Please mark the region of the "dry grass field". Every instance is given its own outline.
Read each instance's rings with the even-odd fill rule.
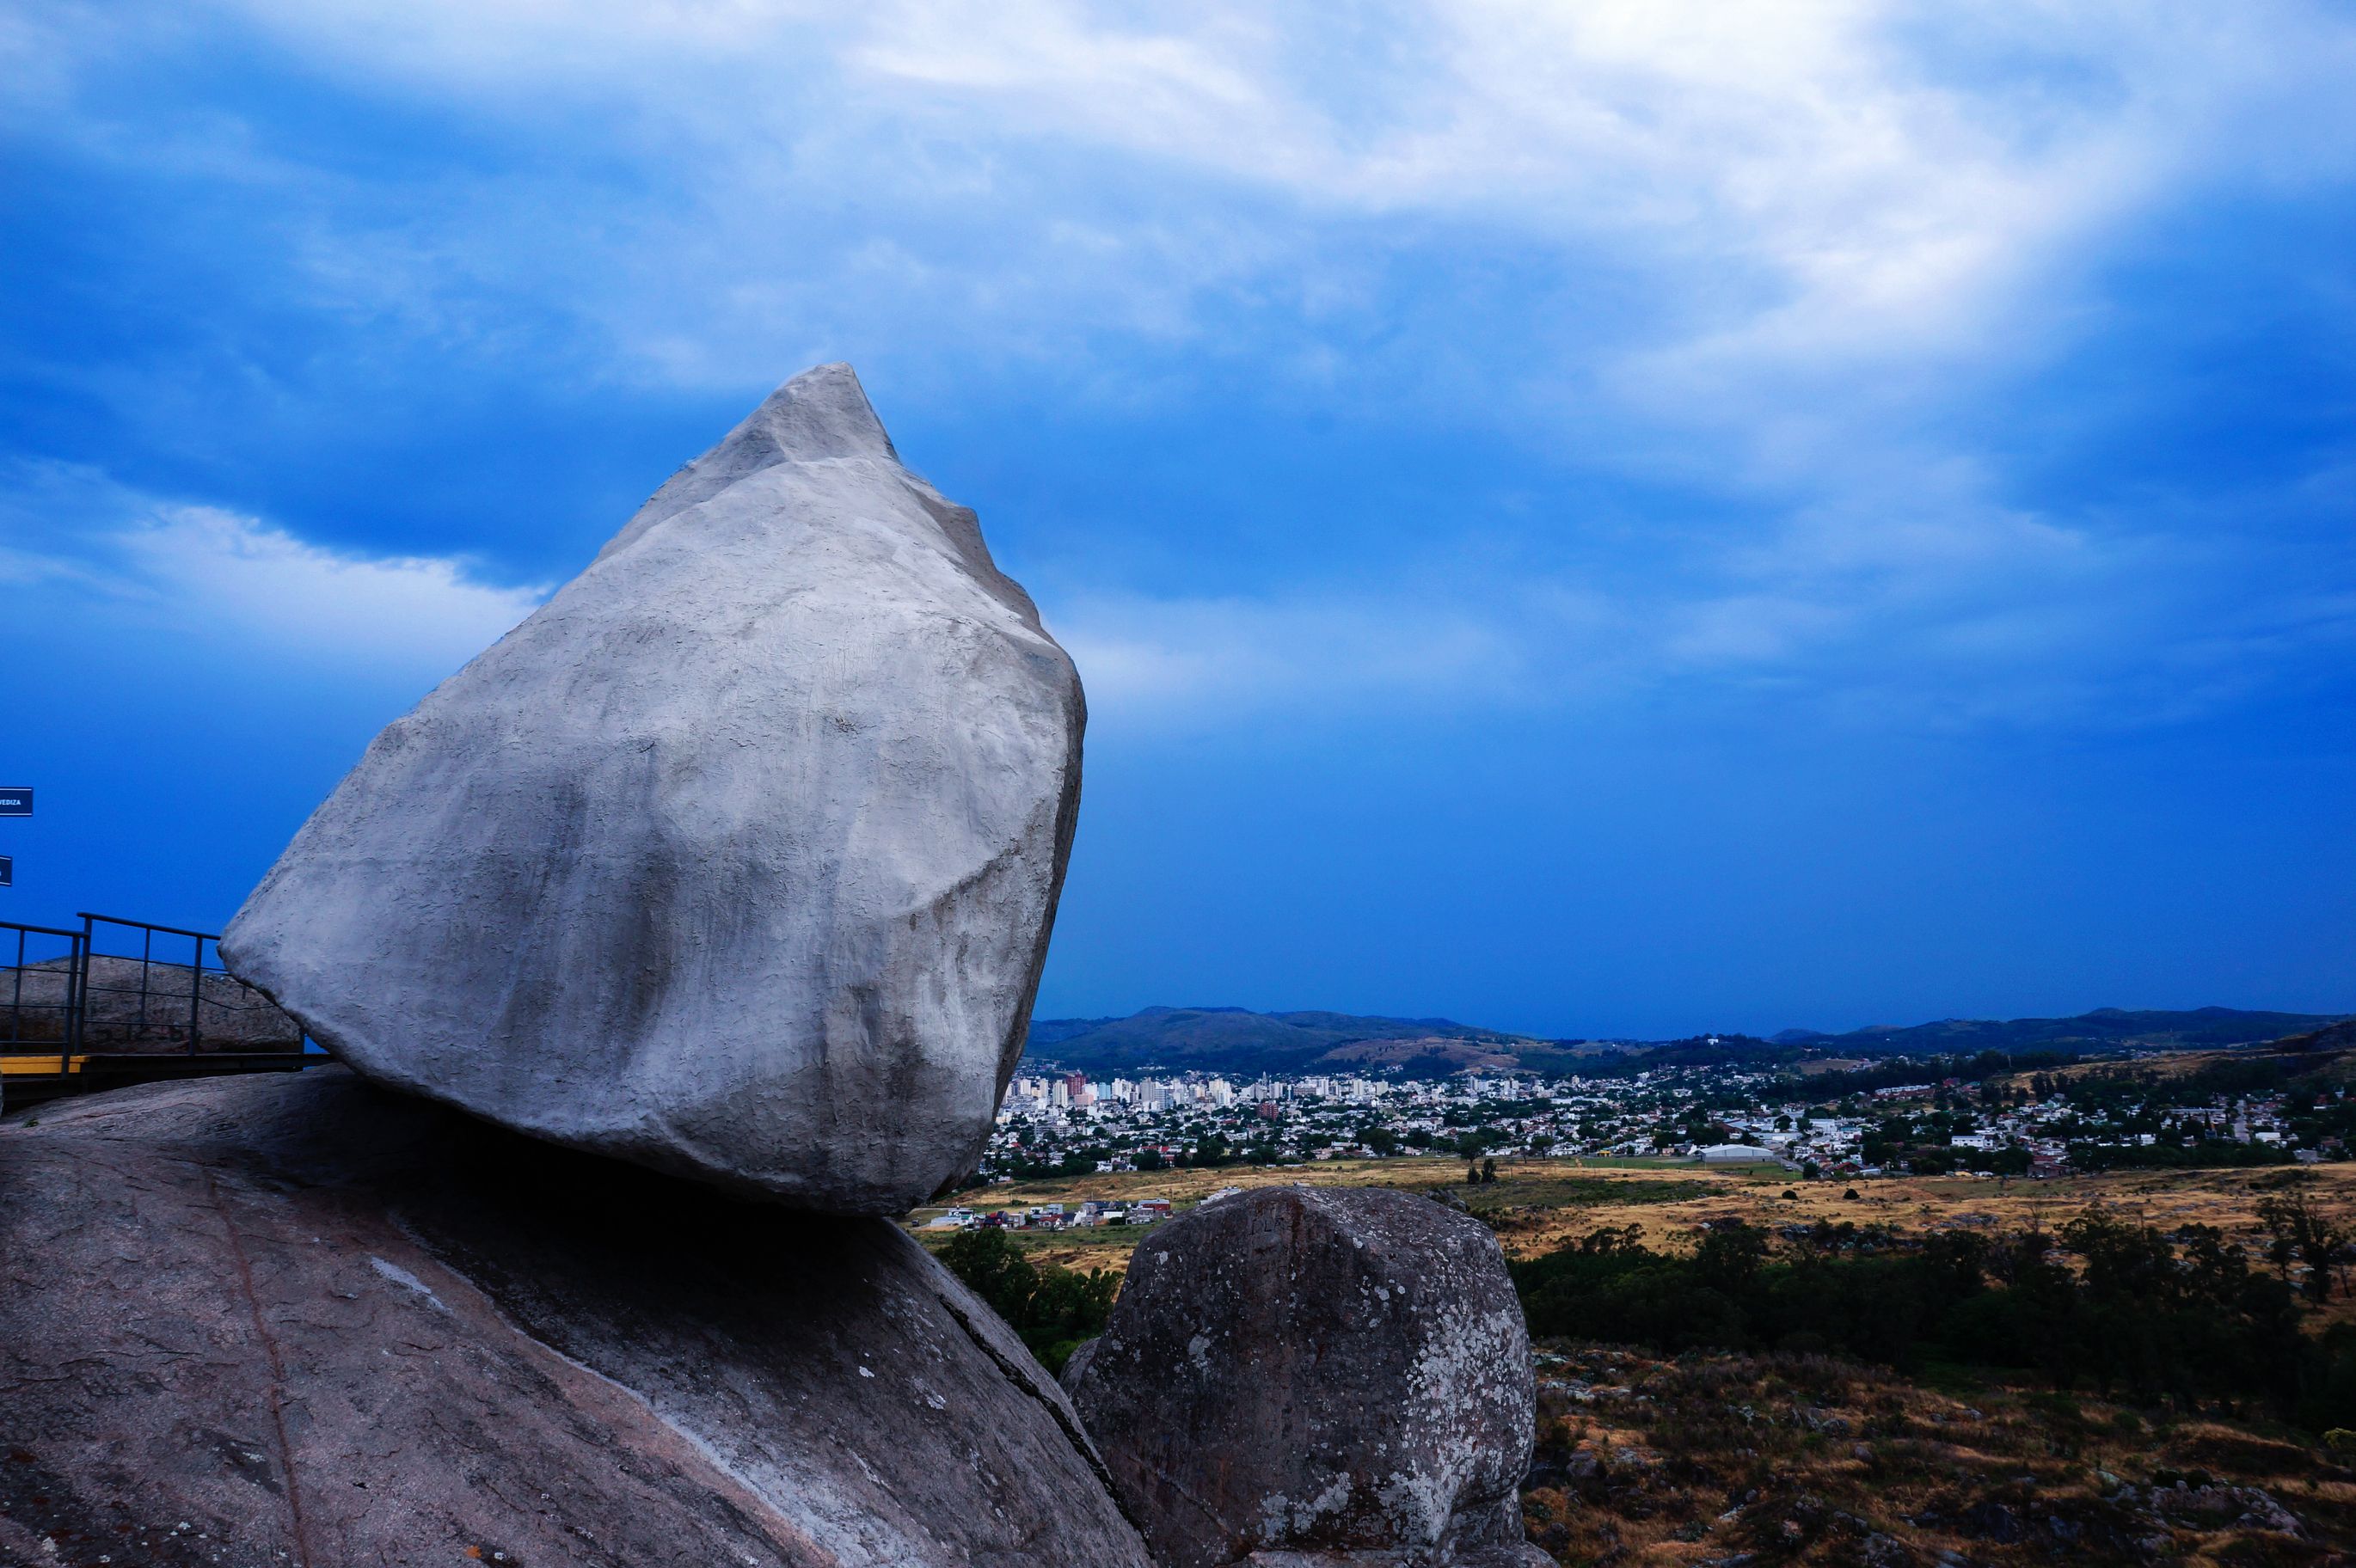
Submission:
[[[2207,1068],[2250,1061],[2253,1053],[2246,1050],[2168,1051],[2125,1061],[2105,1059],[2001,1077],[1996,1081],[2010,1088],[2026,1088],[2039,1076],[2063,1081],[2119,1074],[2147,1075],[2165,1080],[2186,1077]],[[2302,1073],[2327,1083],[2356,1083],[2356,1054],[2341,1048],[2319,1051],[2300,1060]]]
[[[2051,1230],[2091,1207],[2167,1232],[2190,1223],[2206,1224],[2247,1240],[2259,1232],[2254,1206],[2292,1168],[2207,1171],[2119,1172],[2041,1181],[1964,1176],[1803,1182],[1776,1167],[1701,1168],[1688,1161],[1499,1161],[1495,1182],[1466,1187],[1461,1159],[1399,1158],[1376,1161],[1336,1161],[1282,1168],[1237,1167],[1098,1175],[1009,1184],[969,1195],[975,1209],[1019,1208],[1051,1202],[1166,1198],[1183,1211],[1221,1188],[1296,1183],[1319,1186],[1389,1186],[1411,1191],[1448,1187],[1493,1226],[1510,1257],[1534,1257],[1601,1226],[1635,1226],[1646,1245],[1664,1249],[1706,1222],[1735,1217],[1770,1226],[1845,1221],[1915,1232],[1957,1225],[2004,1231],[2037,1225]],[[1127,1227],[1016,1234],[1033,1259],[1076,1268],[1121,1271],[1141,1232]],[[2311,1202],[2329,1214],[2356,1221],[2356,1163],[2310,1168],[2302,1184]],[[2334,1300],[2330,1314],[2356,1316],[2347,1302]],[[917,1225],[940,1211],[926,1208],[911,1219]]]

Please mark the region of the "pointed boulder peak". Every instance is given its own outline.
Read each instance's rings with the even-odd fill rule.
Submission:
[[[785,381],[721,442],[673,475],[600,553],[601,560],[624,549],[658,523],[688,509],[760,471],[783,464],[863,458],[898,465],[897,453],[851,364],[836,362],[815,367]]]
[[[818,366],[786,381],[723,444],[723,450],[755,430],[772,444],[779,462],[866,457],[897,461],[897,453],[851,366],[842,361]]]

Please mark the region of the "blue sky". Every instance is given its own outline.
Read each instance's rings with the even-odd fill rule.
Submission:
[[[497,0],[25,1],[0,24],[0,618],[8,628],[0,772],[42,790],[40,817],[0,825],[17,920],[95,909],[217,927],[372,733],[579,569],[646,494],[792,372],[851,359],[910,463],[968,504],[1078,661],[1092,701],[1086,805],[1041,1011],[1110,1014],[1161,1001],[1439,1014],[1554,1035],[1655,1035],[2155,1005],[2356,1009],[2356,21],[2331,5],[1671,0],[1141,9],[1023,0],[916,5]]]

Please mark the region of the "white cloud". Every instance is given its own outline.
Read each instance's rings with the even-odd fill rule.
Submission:
[[[1532,660],[1521,627],[1501,614],[1485,615],[1464,599],[1377,592],[1344,596],[1311,590],[1288,594],[1194,599],[1084,593],[1051,603],[1051,628],[1074,656],[1098,718],[1152,724],[1228,720],[1246,713],[1290,713],[1423,703],[1491,703],[1525,701]]]
[[[2286,595],[2271,579],[2281,563],[2203,530],[2110,532],[1927,494],[1868,515],[1812,511],[1746,551],[1700,549],[1640,568],[1493,571],[1414,567],[1344,592],[1312,583],[1260,594],[1191,597],[1043,591],[1051,627],[1074,653],[1100,720],[1187,731],[1258,720],[1408,712],[1628,711],[1671,699],[1687,716],[1719,710],[1915,730],[2042,727],[2133,730],[2204,716],[2286,672],[2322,667],[2356,643],[2356,593],[2336,585]]]
[[[439,344],[487,345],[541,310],[608,375],[744,388],[817,357],[881,349],[944,389],[977,365],[1046,367],[1093,399],[1153,397],[1153,379],[1243,361],[1341,400],[1423,400],[1449,419],[1512,424],[1596,468],[1640,469],[1750,497],[1648,571],[1428,583],[1397,561],[1366,564],[1374,587],[1318,583],[1174,600],[1086,581],[1052,603],[1104,709],[1170,714],[1341,702],[1582,700],[1684,681],[1775,681],[1954,709],[2051,711],[2152,669],[2328,634],[2220,613],[2246,557],[2202,572],[2156,528],[2104,532],[2017,505],[1951,412],[2083,328],[2087,275],[2139,216],[2220,187],[2345,178],[2356,158],[2356,19],[2304,0],[2008,0],[1937,10],[1885,0],[1392,0],[1292,10],[1216,0],[1153,14],[1077,0],[893,0],[860,8],[752,0],[213,0],[335,79],[429,105],[495,155],[380,176],[304,161],[232,120],[173,128],[174,166],[255,181],[280,197],[292,254],[320,304]],[[167,507],[112,544],[124,573],[198,581],[220,623],[270,626],[273,610],[335,638],[376,636],[333,605],[455,648],[530,603],[450,561],[347,560],[233,516]],[[70,52],[97,72],[138,33],[75,7],[72,27],[0,27],[1,50],[43,40],[39,121],[147,167],[155,139],[105,115],[75,117]],[[1408,302],[1395,272],[1474,271],[1494,254],[1562,285],[1508,288],[1481,308]],[[1140,367],[1137,343],[1183,350]],[[2037,657],[2068,664],[2062,697]],[[2196,646],[2171,617],[2217,629]]]
[[[157,500],[83,469],[49,466],[18,472],[0,511],[0,592],[15,593],[25,616],[70,597],[87,611],[322,667],[357,667],[405,678],[439,678],[510,631],[547,596],[547,588],[487,583],[467,560],[433,557],[376,557],[323,548],[256,518],[216,507]]]
[[[325,549],[247,517],[208,507],[173,506],[159,508],[152,520],[112,539],[142,595],[152,603],[177,605],[190,623],[327,657],[454,668],[514,628],[545,597],[546,589],[498,587],[475,581],[466,562],[434,557],[370,558]]]
[[[1055,353],[1083,325],[1164,327],[1198,293],[1303,286],[1368,237],[1330,227],[1371,219],[1450,223],[1621,266],[1655,279],[1654,318],[1624,349],[1619,389],[1674,411],[1706,391],[1757,412],[1741,393],[1763,374],[1989,353],[1992,324],[2025,310],[2097,234],[2189,182],[2348,172],[2356,23],[2320,4],[2259,0],[2224,9],[2179,0],[2000,0],[1951,15],[1886,0],[1377,0],[1339,12],[1208,1],[1152,17],[1085,0],[905,0],[848,9],[773,0],[460,4],[453,0],[218,0],[341,73],[444,97],[498,124],[593,124],[658,178],[622,233],[601,216],[584,223],[599,258],[633,275],[618,293],[586,301],[649,366],[728,365],[747,326],[772,357],[780,334],[829,329],[825,301],[849,283],[861,319],[872,288],[921,324],[935,311]],[[455,222],[494,224],[518,196],[502,175],[487,213],[457,200]],[[423,247],[435,266],[487,252],[471,242]],[[659,267],[673,287],[646,290],[639,267]]]
[[[72,110],[70,91],[45,86],[37,134],[83,133],[145,171],[161,156],[278,190],[287,257],[314,304],[455,353],[529,356],[584,378],[742,389],[823,357],[886,362],[912,392],[957,397],[992,375],[1042,373],[1087,399],[1186,397],[1241,360],[1314,398],[1410,418],[1463,411],[1604,468],[1636,469],[1661,450],[1777,505],[1871,507],[1874,461],[1953,462],[1958,406],[2070,347],[2101,319],[2090,275],[2141,217],[2210,189],[2347,176],[2356,163],[2356,19],[2319,0],[2005,0],[1954,10],[1879,0],[1368,0],[1336,10],[1215,1],[1151,14],[1082,0],[891,0],[852,8],[784,0],[215,0],[160,31],[178,37],[203,14],[260,27],[329,79],[423,102],[493,153],[410,174],[358,173],[222,116],[144,126]],[[79,10],[45,35],[43,81],[78,54],[99,86],[144,34]],[[1491,258],[1529,281],[1479,298]]]

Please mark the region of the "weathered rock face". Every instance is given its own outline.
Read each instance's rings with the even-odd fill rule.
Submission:
[[[1123,1499],[1163,1568],[1216,1568],[1226,1563],[1404,1563],[1508,1568],[1547,1560],[1523,1541],[1517,1486],[1532,1454],[1535,1395],[1525,1320],[1494,1237],[1479,1223],[1421,1197],[1389,1191],[1273,1188],[1222,1200],[1168,1224],[1140,1244],[1105,1334],[1073,1358],[1065,1379]]]
[[[898,1213],[974,1167],[1023,1042],[1076,816],[1084,705],[1075,672],[1020,588],[994,569],[973,517],[903,468],[847,365],[791,380],[724,441],[665,485],[580,578],[383,733],[301,831],[223,935],[223,961],[302,1019],[316,1039],[364,1074],[546,1138],[833,1212]]]
[[[1143,1543],[1119,1513],[1064,1396],[985,1307],[886,1221],[806,1216],[531,1141],[329,1070],[148,1087],[60,1104],[0,1125],[0,1562],[269,1568],[387,1563],[787,1565],[915,1564],[1147,1568]]]

